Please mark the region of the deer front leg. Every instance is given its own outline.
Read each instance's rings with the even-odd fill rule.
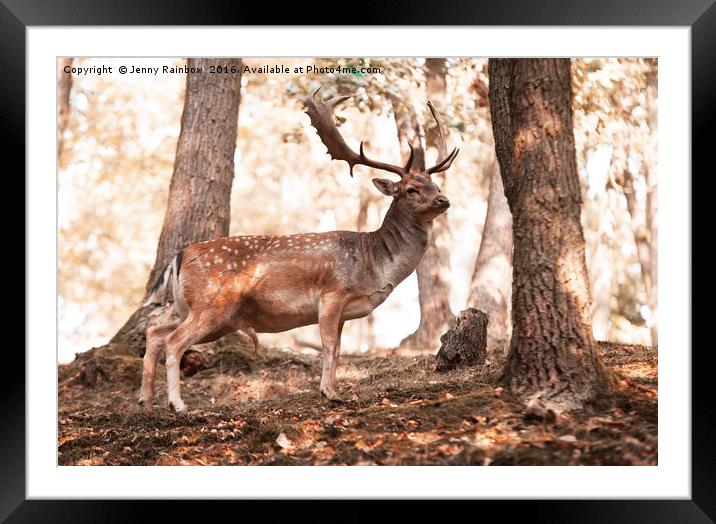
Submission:
[[[322,342],[323,352],[323,362],[322,375],[320,385],[320,391],[323,396],[330,400],[338,398],[335,391],[335,375],[337,362],[340,350],[340,340],[343,324],[341,320],[341,313],[346,301],[344,297],[331,294],[322,297],[319,306],[319,329]]]

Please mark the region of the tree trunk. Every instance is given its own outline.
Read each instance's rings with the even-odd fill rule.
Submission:
[[[657,170],[658,166],[658,91],[657,61],[653,60],[653,68],[646,76],[646,97],[650,138],[648,146],[648,165],[645,170],[648,191],[647,196],[647,203],[646,222],[650,232],[650,262],[651,282],[649,296],[651,316],[651,333],[652,345],[658,345],[658,212],[657,204],[658,196]]]
[[[507,361],[502,380],[513,391],[527,395],[553,409],[576,409],[607,386],[609,375],[601,363],[592,333],[591,302],[585,258],[585,245],[580,219],[581,198],[573,134],[570,59],[491,59],[489,63],[489,94],[496,150],[507,198],[513,217],[513,290],[512,305],[513,331]]]
[[[365,346],[369,351],[375,349],[374,315],[371,312],[367,317],[355,320],[358,324],[359,340],[359,347],[361,352]],[[361,232],[367,230],[368,208],[372,199],[370,191],[366,183],[361,186],[359,201],[359,211],[357,219],[357,231]]]
[[[188,244],[229,235],[230,197],[234,173],[234,155],[236,143],[241,80],[241,59],[190,58],[187,65],[191,68],[202,68],[200,73],[188,72],[184,107],[176,153],[174,170],[169,188],[168,205],[158,244],[156,259],[145,288],[149,290],[174,256]],[[136,311],[110,342],[136,347],[137,352],[142,352],[146,343],[145,332],[157,316],[165,318],[166,314],[157,310],[164,310],[166,306],[147,306]],[[212,64],[236,68],[232,73],[212,74],[207,71]]]
[[[409,100],[389,95],[395,121],[403,161],[406,162],[410,154],[410,146],[412,146],[414,152],[413,169],[425,170],[425,151],[422,144],[420,126],[416,112]]]
[[[599,207],[598,243],[590,259],[589,272],[592,295],[592,326],[595,339],[600,340],[608,340],[611,323],[611,305],[613,274],[612,270],[614,259],[611,243],[613,235],[611,204],[612,190],[608,186],[598,188],[596,199]]]
[[[634,237],[637,255],[641,270],[647,301],[651,308],[652,278],[651,251],[650,231],[647,223],[648,207],[648,193],[647,196],[647,210],[640,209],[636,191],[634,175],[627,165],[622,174],[622,187],[626,202],[631,222],[631,227]]]
[[[450,287],[450,267],[449,246],[451,235],[447,215],[443,213],[433,221],[432,232],[426,252],[416,270],[418,283],[421,318],[417,330],[401,341],[399,348],[433,351],[438,351],[440,344],[440,337],[448,328],[453,318],[449,303]],[[414,167],[425,170],[425,153],[420,140],[420,130],[417,115],[412,107],[394,100],[394,110],[403,159],[405,163],[410,153],[408,142],[412,145],[415,151]],[[426,62],[426,87],[427,97],[435,106],[439,110],[445,107],[447,66],[445,58],[428,58]],[[438,136],[436,127],[426,130],[427,149],[437,149]],[[444,189],[445,175],[441,173],[432,176],[435,183]]]
[[[646,296],[650,312],[649,319],[652,345],[658,345],[658,251],[657,206],[658,117],[657,108],[657,63],[655,59],[646,59],[652,67],[645,75],[646,89],[647,124],[649,129],[649,140],[637,147],[642,159],[643,180],[645,188],[645,203],[642,207],[636,193],[635,175],[629,167],[627,159],[629,155],[622,149],[616,149],[615,154],[619,175],[629,214]]]
[[[229,235],[230,197],[234,173],[234,157],[237,133],[238,110],[240,101],[241,69],[241,59],[188,59],[188,67],[201,67],[204,72],[195,74],[188,73],[185,100],[174,170],[170,186],[169,203],[159,241],[155,264],[150,273],[146,286],[148,290],[173,257],[187,245],[196,242]],[[226,65],[237,68],[235,74],[210,74],[207,69],[212,65]]]
[[[487,332],[488,340],[493,348],[503,347],[509,335],[510,326],[509,317],[509,305],[512,283],[512,216],[505,195],[501,176],[497,160],[493,159],[490,169],[490,186],[487,210],[482,238],[471,282],[468,302],[469,306],[485,312],[489,317]]]
[[[57,83],[57,147],[58,163],[61,161],[64,144],[64,133],[69,119],[70,101],[70,95],[72,84],[72,74],[64,71],[65,67],[71,67],[73,62],[73,58],[58,58]]]

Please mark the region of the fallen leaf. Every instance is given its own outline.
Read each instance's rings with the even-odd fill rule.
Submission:
[[[557,418],[554,411],[545,407],[538,398],[532,398],[527,404],[525,409],[524,416],[526,420],[542,420],[552,422]]]
[[[381,439],[377,439],[373,444],[368,444],[362,437],[358,437],[354,444],[355,447],[360,450],[366,452],[370,451],[379,446],[385,442]]]
[[[576,442],[577,440],[575,436],[573,435],[564,435],[557,438],[560,440],[566,442]]]
[[[281,448],[286,449],[292,447],[292,443],[291,442],[284,433],[280,433],[276,440],[276,442]]]

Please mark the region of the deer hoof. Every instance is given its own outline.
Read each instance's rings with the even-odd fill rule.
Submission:
[[[333,401],[338,400],[339,398],[334,389],[323,388],[325,389],[321,389],[321,395],[328,400]]]
[[[152,403],[151,399],[148,399],[142,396],[140,397],[139,397],[137,402],[140,407],[143,407],[146,412],[151,412],[152,410]]]
[[[186,405],[182,402],[181,401],[177,402],[171,402],[170,400],[169,404],[170,410],[177,414],[178,415],[185,415],[187,411]]]

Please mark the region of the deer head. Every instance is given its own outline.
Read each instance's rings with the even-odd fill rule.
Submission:
[[[450,202],[431,178],[431,174],[447,171],[460,150],[455,148],[448,155],[442,127],[436,111],[432,104],[428,102],[429,109],[438,127],[439,142],[437,164],[423,171],[413,169],[414,152],[412,146],[410,155],[404,167],[369,159],[365,153],[362,141],[358,153],[349,147],[339,132],[334,119],[333,110],[339,104],[352,97],[351,95],[338,96],[325,101],[315,100],[320,87],[307,99],[307,114],[332,159],[347,161],[352,177],[354,165],[362,165],[376,169],[390,172],[400,177],[399,182],[383,178],[375,178],[371,181],[381,193],[394,199],[393,205],[415,217],[421,222],[427,223],[450,208]]]

